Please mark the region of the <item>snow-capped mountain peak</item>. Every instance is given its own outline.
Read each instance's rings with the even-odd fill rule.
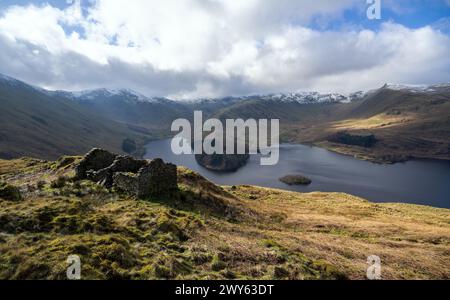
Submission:
[[[59,91],[49,92],[56,95],[63,96],[73,100],[84,101],[99,100],[120,99],[131,103],[136,102],[148,102],[152,103],[161,101],[161,98],[154,98],[148,97],[140,93],[133,90],[124,88],[120,89],[113,89],[102,88],[98,89],[86,90],[74,92]]]
[[[450,90],[450,83],[437,84],[431,85],[422,85],[400,84],[393,84],[387,83],[383,88],[396,91],[406,91],[416,93],[422,92],[423,93],[427,93],[439,92],[439,91],[444,89],[446,90]]]
[[[366,95],[365,92],[360,91],[355,93],[348,94],[330,93],[308,92],[300,92],[284,93],[270,94],[256,95],[237,97],[230,97],[215,99],[200,99],[188,101],[193,103],[198,102],[207,102],[222,101],[235,102],[245,100],[259,100],[279,102],[289,103],[308,104],[340,103],[348,103],[362,98]]]
[[[137,92],[130,89],[112,89],[102,88],[100,89],[87,90],[75,92],[70,93],[72,94],[74,98],[87,99],[91,100],[96,98],[100,96],[109,97],[119,96],[124,97],[130,97],[134,98],[139,101],[147,101],[151,99]]]

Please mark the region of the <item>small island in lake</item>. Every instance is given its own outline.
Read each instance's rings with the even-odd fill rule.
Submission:
[[[299,175],[288,175],[278,179],[282,182],[289,185],[308,185],[312,183],[312,180],[303,176]]]

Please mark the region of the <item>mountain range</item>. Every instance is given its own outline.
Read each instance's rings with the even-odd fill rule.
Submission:
[[[280,118],[282,142],[303,143],[312,144],[342,153],[378,162],[395,162],[415,158],[450,159],[450,84],[426,86],[414,86],[387,84],[383,87],[366,92],[357,92],[346,95],[333,93],[305,92],[220,98],[216,99],[196,99],[188,101],[177,101],[165,98],[149,97],[128,89],[99,89],[79,92],[51,91],[30,85],[2,74],[0,80],[1,125],[0,132],[0,158],[11,158],[30,156],[49,159],[64,154],[80,154],[95,146],[123,153],[125,141],[135,143],[134,155],[142,154],[142,146],[147,140],[171,137],[170,127],[173,120],[180,118],[192,119],[194,110],[202,110],[205,118],[234,119],[240,118],[247,119]],[[377,143],[370,147],[337,142],[329,137],[339,132],[358,135],[363,130],[376,136]]]
[[[85,152],[93,147],[98,146],[124,153],[123,146],[125,142],[136,144],[136,151],[150,136],[146,129],[139,130],[129,125],[104,118],[92,112],[75,102],[63,97],[51,96],[45,91],[9,77],[0,76],[0,157],[10,159],[25,156],[30,156],[45,159],[50,159],[58,157],[64,154],[79,154]]]

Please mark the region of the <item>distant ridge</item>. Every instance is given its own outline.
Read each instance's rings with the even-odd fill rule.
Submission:
[[[52,96],[59,96],[74,100],[95,100],[100,97],[106,98],[121,97],[132,102],[171,102],[195,104],[213,102],[236,102],[255,99],[286,102],[294,102],[302,104],[329,103],[347,103],[364,98],[367,95],[380,89],[380,88],[373,89],[368,91],[359,91],[351,93],[326,93],[313,91],[305,92],[274,93],[264,94],[257,94],[245,96],[233,96],[209,98],[179,99],[174,99],[166,97],[150,97],[129,88],[119,88],[115,89],[107,88],[101,88],[77,91],[53,90],[47,90],[43,88],[34,86],[4,74],[0,73],[0,80],[16,84],[26,85],[40,91],[45,92]],[[385,89],[418,92],[438,92],[444,90],[450,90],[450,83],[444,83],[427,85],[423,84],[404,84],[386,83],[381,89]]]

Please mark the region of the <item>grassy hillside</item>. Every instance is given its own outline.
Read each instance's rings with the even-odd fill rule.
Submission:
[[[276,118],[280,119],[281,129],[281,138],[283,142],[306,143],[313,144],[339,152],[378,162],[394,162],[417,158],[439,159],[450,160],[450,92],[445,88],[431,92],[416,92],[404,90],[393,90],[386,87],[373,93],[361,100],[348,104],[317,104],[279,103],[271,101],[250,100],[233,104],[218,111],[214,116],[222,119],[233,118]],[[340,131],[356,132],[363,131],[368,131],[376,135],[378,142],[374,147],[367,148],[341,144],[332,143],[328,141],[329,137]]]
[[[29,156],[47,159],[55,159],[63,154],[78,154],[85,153],[96,145],[118,152],[123,152],[123,143],[126,138],[136,141],[138,148],[149,135],[144,131],[138,131],[129,126],[105,119],[78,105],[72,101],[56,97],[52,97],[41,91],[18,81],[8,80],[1,80],[0,86],[0,158],[16,158],[24,156]]]
[[[0,161],[0,180],[20,189],[23,199],[0,199],[0,279],[65,279],[67,256],[78,254],[82,261],[82,278],[87,279],[341,279],[365,279],[368,255],[378,255],[382,260],[382,275],[384,279],[450,279],[450,210],[399,204],[374,204],[350,195],[335,193],[318,193],[302,194],[249,186],[231,187],[217,187],[192,171],[182,168],[178,168],[179,193],[167,199],[137,199],[111,191],[90,182],[72,179],[74,166],[80,158],[63,158],[56,162],[27,159]]]
[[[324,124],[325,132],[370,130],[380,141],[372,148],[350,147],[328,143],[319,143],[319,145],[344,153],[371,160],[386,162],[407,160],[413,158],[420,158],[450,160],[450,141],[449,137],[450,127],[450,94],[447,90],[430,93],[425,93],[405,91],[397,91],[384,88],[370,96],[363,102],[349,112],[345,119]]]

